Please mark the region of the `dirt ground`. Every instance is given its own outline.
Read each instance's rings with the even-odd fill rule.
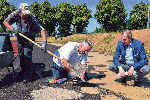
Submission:
[[[52,74],[51,70],[52,64],[52,57],[46,53],[43,54],[43,53],[38,47],[34,46],[33,56],[33,60],[34,64],[45,65],[45,69],[44,72],[43,77],[35,80],[35,81],[27,83],[22,83],[22,78],[24,77],[18,76],[17,75],[16,77],[17,73],[11,74],[15,76],[16,76],[12,79],[8,73],[8,72],[7,68],[2,69],[0,72],[0,99],[3,100],[65,100],[63,99],[72,100],[78,100],[76,99],[85,100],[117,100],[115,99],[122,100],[120,99],[127,100],[149,100],[150,96],[150,74],[149,74],[142,79],[142,87],[134,87],[133,84],[133,80],[126,82],[129,84],[126,86],[118,82],[120,82],[120,78],[114,73],[109,71],[108,67],[112,62],[113,58],[114,57],[107,54],[103,54],[99,52],[95,51],[93,51],[89,52],[88,57],[87,63],[89,67],[87,73],[88,77],[92,77],[87,81],[90,83],[86,84],[78,84],[71,82],[73,81],[68,81],[62,84],[49,84],[49,85],[45,83],[45,80],[52,78]],[[61,46],[62,46],[62,44],[58,44],[52,43],[47,45],[47,49],[53,52]],[[15,71],[19,72],[18,68],[19,68],[18,58],[17,58],[14,63]]]
[[[111,55],[105,54],[95,51],[91,51],[90,53],[89,51],[87,63],[89,67],[94,65],[94,69],[89,71],[91,72],[89,73],[94,73],[99,74],[99,72],[104,72],[102,73],[106,76],[105,77],[99,78],[93,78],[87,81],[90,83],[96,84],[100,84],[99,86],[93,87],[85,86],[81,87],[81,89],[82,93],[93,94],[99,94],[102,100],[114,100],[118,99],[119,100],[123,99],[132,100],[150,100],[150,74],[149,74],[142,78],[142,87],[133,86],[134,82],[135,81],[131,80],[132,78],[127,81],[127,85],[122,85],[120,82],[120,78],[114,73],[110,71],[109,70],[109,66],[112,62],[113,60],[113,56]],[[145,43],[145,48],[149,50],[149,43],[150,36],[149,34],[150,30],[142,30],[138,31],[134,30],[136,31],[132,31],[134,38],[139,40]],[[100,34],[101,36],[97,36],[91,40],[93,44],[95,43],[95,47],[99,47],[99,45],[97,45],[96,44],[97,43],[101,45],[103,45],[97,42],[95,42],[103,38],[101,37],[104,35],[105,38],[108,34]],[[33,96],[35,100],[39,100],[40,99],[35,99],[38,92],[42,93],[43,90],[32,91],[32,96]],[[120,39],[120,35],[118,35],[116,39],[111,42],[113,44],[110,46],[116,45],[117,41]],[[50,43],[50,44],[58,46],[62,46],[62,44]],[[78,95],[78,97],[82,96],[81,94],[77,93],[76,92],[72,92],[77,95]],[[51,87],[48,89],[56,91],[58,89],[51,88]],[[66,91],[71,97],[72,93],[70,93],[70,91]],[[51,92],[49,91],[47,91],[47,94]],[[63,91],[65,90],[59,90],[58,91]],[[45,90],[44,86],[43,89]],[[35,92],[36,94],[33,93]],[[76,97],[75,95],[74,98]],[[83,36],[85,36],[84,34]],[[114,41],[114,45],[113,43]],[[95,100],[97,100],[96,98]],[[143,34],[144,33],[146,34]],[[46,95],[46,92],[45,93]]]
[[[107,94],[103,95],[100,94],[102,100],[114,100],[119,99],[119,100],[123,99],[140,100],[149,100],[150,98],[150,74],[149,74],[142,78],[142,87],[133,86],[134,82],[132,79],[132,78],[127,81],[127,85],[122,85],[120,82],[120,78],[118,78],[117,74],[113,73],[114,72],[109,71],[109,66],[112,62],[113,60],[113,56],[107,54],[103,54],[99,52],[95,51],[90,51],[88,55],[88,59],[87,62],[88,66],[94,66],[94,69],[90,71],[90,73],[94,73],[99,74],[100,71],[104,72],[105,77],[99,79],[95,78],[92,79],[88,81],[89,83],[100,84],[102,84],[98,86],[100,87],[82,87],[81,89],[83,93],[93,94],[97,94],[101,92],[105,92]],[[62,46],[62,44],[58,44],[52,43],[51,44],[59,46]],[[122,96],[122,98],[119,97]]]
[[[101,78],[101,80],[97,79],[93,79],[88,82],[93,83],[97,83],[104,84],[99,86],[102,88],[108,89],[110,92],[117,93],[118,93],[122,95],[126,98],[128,98],[134,100],[149,100],[150,98],[150,74],[149,74],[142,79],[142,87],[134,87],[133,85],[134,81],[132,80],[130,80],[127,82],[128,86],[122,85],[121,84],[120,82],[119,84],[119,79],[117,75],[114,73],[110,71],[109,70],[109,64],[111,64],[113,59],[113,56],[112,56],[105,54],[101,54],[98,52],[89,52],[87,64],[90,65],[96,65],[96,66],[100,65],[100,66],[102,65],[106,67],[95,67],[95,70],[91,72],[93,73],[97,73],[99,71],[103,71],[106,76],[105,78]],[[102,100],[112,100],[121,99],[119,98],[113,94],[111,95],[112,94],[108,95],[102,96]],[[85,89],[85,92],[89,91],[87,92],[94,91],[90,89],[88,89],[90,90]]]

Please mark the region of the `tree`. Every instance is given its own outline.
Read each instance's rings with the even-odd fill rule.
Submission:
[[[85,3],[80,5],[75,5],[75,4],[71,6],[72,16],[73,14],[72,24],[74,27],[74,33],[82,33],[83,32],[85,27],[87,27],[88,23],[89,23],[89,19],[92,18],[91,14],[90,14],[92,11],[88,9]]]
[[[4,31],[6,31],[6,27],[3,25],[3,21],[7,18],[10,13],[15,10],[15,6],[8,4],[10,3],[5,1],[7,0],[0,0],[0,24]]]
[[[39,4],[35,1],[31,6],[31,14],[32,12],[34,16],[38,19],[41,24],[45,29],[47,31],[47,35],[49,36],[53,35],[51,34],[55,32],[56,25],[57,27],[57,22],[55,14],[56,12],[56,8],[55,7],[51,7],[50,3],[47,1],[45,1],[41,4]]]
[[[30,10],[33,15],[38,19],[40,10],[40,4],[35,1],[32,5],[31,3],[31,9]]]
[[[31,3],[31,10],[30,8],[31,13],[35,16],[36,19],[39,19],[40,6],[40,4],[35,1],[32,5]],[[35,34],[36,37],[41,37],[41,33],[37,33],[39,34]],[[42,24],[40,21],[40,20],[38,21]]]
[[[58,29],[58,30],[60,33],[61,34],[64,36],[70,32],[71,30],[71,24],[72,18],[71,7],[69,3],[65,2],[66,3],[61,3],[56,6],[56,10],[57,10],[56,14],[56,18],[58,22],[58,26],[59,24]]]
[[[101,27],[99,28],[96,27],[93,33],[106,33],[105,28],[104,30],[103,26],[99,26]]]
[[[4,33],[4,31],[2,27],[0,27],[0,33]]]
[[[106,32],[109,32],[113,31],[115,32],[119,30],[120,28],[125,26],[125,20],[127,16],[127,13],[125,9],[124,8],[124,4],[120,1],[122,0],[101,0],[99,4],[98,3],[96,7],[97,11],[94,15],[97,20],[98,24],[99,23],[105,28]]]
[[[129,14],[130,17],[128,21],[129,25],[129,27],[128,25],[129,29],[137,29],[135,30],[139,29],[143,29],[147,27],[147,22],[148,18],[147,13],[148,15],[148,5],[143,2],[142,2],[138,4],[137,4],[132,8],[134,9],[130,11],[130,16]]]

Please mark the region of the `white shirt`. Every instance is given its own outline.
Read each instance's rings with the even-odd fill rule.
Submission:
[[[125,59],[125,63],[128,65],[133,65],[134,63],[134,61],[132,52],[131,43],[130,45],[126,47],[126,52]]]
[[[80,61],[81,64],[86,64],[87,59],[88,55],[89,54],[79,54],[78,49],[78,45],[79,47],[80,43],[74,42],[69,42],[67,43],[62,47],[54,52],[54,54],[62,59],[63,59],[63,57],[67,59],[69,64],[73,65],[78,62]],[[53,56],[53,60],[58,66],[63,67],[65,66],[63,66],[61,61],[54,57]]]

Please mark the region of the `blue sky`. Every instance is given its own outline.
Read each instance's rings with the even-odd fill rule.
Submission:
[[[100,25],[101,24],[98,24],[96,19],[94,19],[94,15],[96,11],[96,5],[101,1],[99,0],[47,0],[51,5],[51,6],[55,6],[60,3],[63,2],[69,2],[71,5],[76,4],[78,5],[79,3],[79,5],[85,3],[87,4],[88,9],[92,10],[91,14],[93,18],[90,19],[88,27],[86,28],[88,31],[89,32],[93,32],[95,29],[95,27],[98,27],[99,29]],[[129,15],[129,13],[133,8],[134,5],[141,2],[142,1],[146,3],[147,5],[149,0],[122,0],[122,1],[125,6],[125,11],[126,9],[128,13]],[[19,8],[20,3],[28,3],[30,5],[35,1],[36,1],[41,4],[43,1],[46,1],[44,0],[5,0],[7,1],[11,4],[15,6],[17,8]]]

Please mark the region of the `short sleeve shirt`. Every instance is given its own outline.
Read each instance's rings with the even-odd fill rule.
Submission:
[[[86,64],[88,54],[79,54],[78,49],[78,45],[79,47],[80,43],[74,42],[69,42],[67,43],[62,47],[54,52],[54,54],[62,59],[63,59],[63,57],[67,59],[69,64],[73,65],[78,62],[80,62],[82,64]],[[54,57],[53,56],[53,60],[58,66],[63,67],[65,66],[63,66],[61,61]]]
[[[11,25],[12,24],[16,22],[17,26],[19,25],[21,28],[25,33],[24,35],[25,35],[30,38],[31,38],[35,37],[35,33],[42,32],[40,31],[45,29],[39,24],[39,23],[35,17],[31,14],[29,16],[26,20],[22,19],[22,16],[19,10],[15,10],[17,11],[13,11],[5,20],[7,22]]]

